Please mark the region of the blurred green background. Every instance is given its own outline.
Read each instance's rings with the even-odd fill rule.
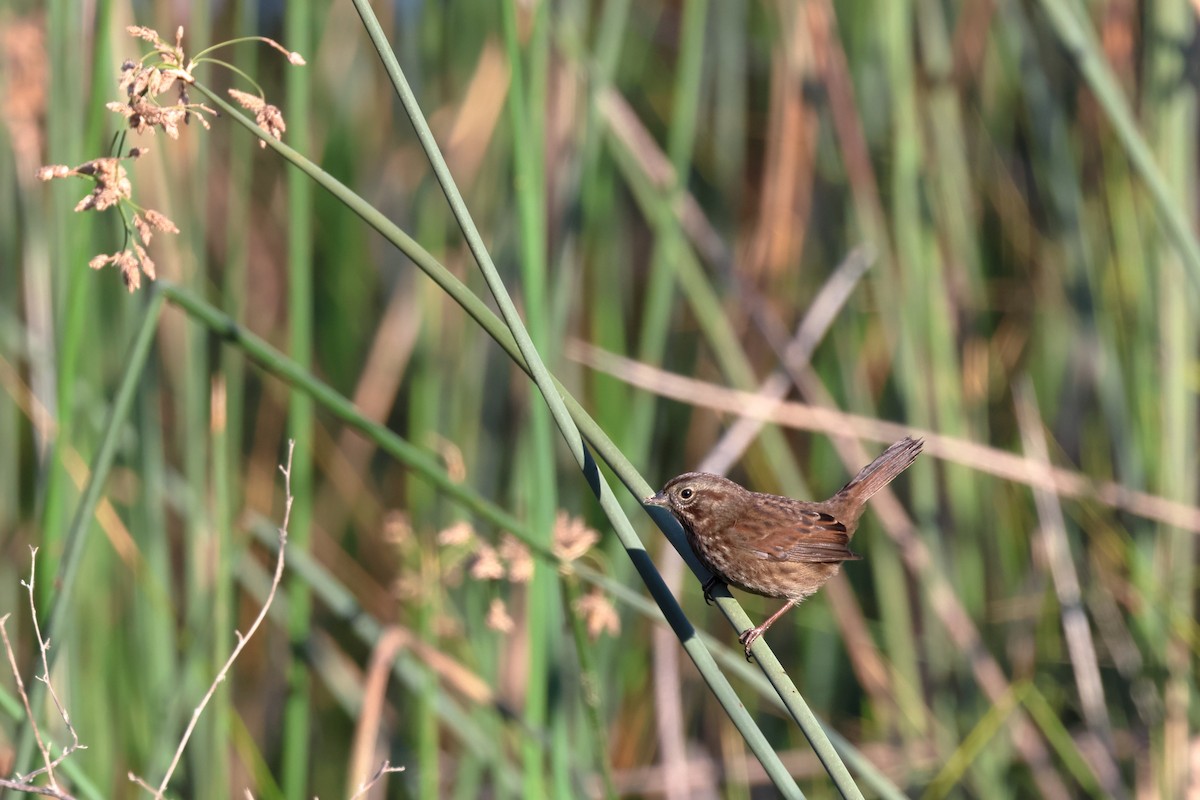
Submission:
[[[906,432],[927,436],[926,455],[872,508],[853,545],[864,556],[766,637],[814,710],[908,796],[1180,797],[1200,791],[1195,549],[1200,250],[1195,240],[1197,11],[1189,2],[886,2],[406,2],[376,9],[488,247],[547,364],[653,486],[716,457],[750,488],[817,499]],[[384,759],[407,768],[373,788],[375,797],[572,797],[614,791],[627,797],[772,797],[775,791],[667,628],[624,596],[645,593],[528,379],[456,303],[353,213],[225,118],[136,141],[152,150],[130,168],[137,203],[166,213],[182,231],[149,247],[169,296],[159,318],[150,286],[129,295],[114,270],[88,271],[92,256],[122,247],[118,215],[71,212],[91,186],[77,179],[38,183],[36,169],[109,155],[123,120],[111,112],[121,62],[149,50],[124,27],[147,24],[191,53],[234,36],[269,35],[308,60],[293,68],[275,51],[246,42],[213,53],[245,76],[205,64],[195,77],[220,91],[260,84],[288,122],[284,140],[365,197],[489,303],[493,301],[350,3],[4,3],[0,13],[0,599],[28,686],[36,654],[24,587],[36,545],[39,611],[56,615],[53,680],[87,749],[71,754],[64,782],[80,797],[142,797],[127,771],[158,784],[196,702],[261,605],[270,576],[287,438],[297,439],[287,581],[269,616],[206,711],[171,787],[175,797],[346,797]],[[617,492],[693,622],[723,645],[740,695],[808,797],[835,796],[809,745],[745,670],[733,632],[629,493]],[[181,298],[204,299],[289,356],[420,452],[425,474],[361,435],[186,310]],[[113,434],[115,461],[63,588],[71,522],[147,318],[149,357]],[[600,541],[578,560],[605,588],[528,557],[486,502],[545,545],[590,526]],[[714,450],[758,389],[775,373],[790,402],[742,448]],[[7,668],[0,679],[0,776],[37,766],[16,760],[23,713]],[[59,747],[68,740],[51,706],[37,709]],[[778,603],[742,597],[757,621]],[[431,468],[459,487],[457,497],[429,482]],[[792,340],[812,356],[784,358]]]

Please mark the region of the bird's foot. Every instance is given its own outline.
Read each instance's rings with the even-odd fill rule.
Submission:
[[[711,605],[715,599],[711,591],[719,584],[723,583],[720,578],[714,575],[702,585],[703,594],[706,604]]]
[[[744,646],[747,662],[752,660],[751,648],[755,641],[761,637],[767,626],[760,626],[747,630],[740,635],[738,641]]]

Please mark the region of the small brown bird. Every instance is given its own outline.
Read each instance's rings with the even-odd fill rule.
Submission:
[[[670,480],[659,493],[645,499],[644,504],[666,507],[681,524],[693,550],[714,577],[703,586],[706,600],[711,600],[712,589],[718,581],[764,597],[787,599],[787,603],[761,625],[743,632],[739,638],[749,658],[751,646],[781,615],[813,593],[838,572],[841,562],[861,558],[847,548],[868,500],[913,463],[923,446],[923,440],[906,438],[895,443],[825,502],[809,502],[750,491],[725,477],[704,473],[685,473]]]

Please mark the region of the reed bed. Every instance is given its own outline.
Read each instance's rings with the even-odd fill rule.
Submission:
[[[259,612],[267,612],[195,725],[167,796],[278,798],[383,797],[1181,797],[1200,791],[1195,771],[1197,448],[1196,28],[1193,4],[897,0],[871,9],[831,1],[649,3],[230,3],[161,3],[7,3],[0,8],[0,444],[0,606],[34,717],[56,756],[72,737],[38,676],[48,675],[83,746],[54,767],[64,797],[146,797],[164,776],[196,706]],[[638,503],[673,475],[702,466],[762,491],[822,499],[889,443],[909,433],[927,438],[925,454],[869,511],[852,547],[865,557],[773,627],[747,663],[735,633],[777,608],[745,595],[705,605],[679,526]],[[190,55],[237,37],[271,37],[214,50],[187,88],[196,110],[177,136],[123,133],[121,64],[153,49],[127,26],[148,26]],[[141,254],[89,271],[90,260],[129,247],[118,210],[73,212],[88,186],[75,177],[38,182],[42,165],[71,167],[147,144],[150,152],[125,162],[134,202],[173,221]],[[16,782],[41,763],[18,686],[0,671],[0,778]],[[285,507],[284,462],[289,500],[282,584],[271,593]],[[279,140],[257,97],[287,119]],[[50,645],[42,665],[30,604]]]

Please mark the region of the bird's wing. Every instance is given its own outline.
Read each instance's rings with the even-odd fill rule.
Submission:
[[[849,537],[845,526],[830,514],[815,510],[807,509],[795,513],[794,519],[785,527],[775,527],[766,535],[757,532],[753,534],[746,528],[736,523],[729,532],[728,544],[750,556],[765,560],[812,563],[836,563],[848,560],[857,560],[862,557],[848,549]]]

